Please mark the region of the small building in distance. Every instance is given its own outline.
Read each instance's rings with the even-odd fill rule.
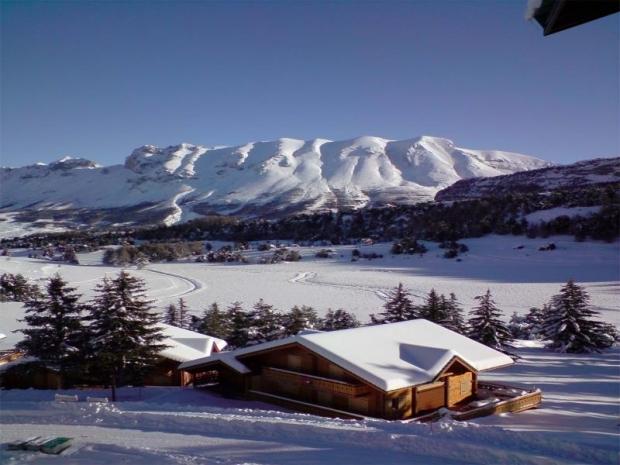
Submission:
[[[348,417],[367,416],[393,420],[410,418],[432,412],[443,407],[452,407],[473,398],[478,388],[478,376],[480,372],[513,364],[513,358],[424,319],[328,332],[309,332],[228,352],[215,353],[209,356],[182,363],[179,368],[193,374],[197,385],[202,378],[210,379],[215,371],[221,389],[225,394],[245,396],[278,404],[297,410],[332,416]]]
[[[185,386],[192,380],[189,373],[179,370],[179,363],[203,357],[207,357],[224,349],[227,344],[224,340],[163,323],[159,323],[160,329],[165,338],[162,342],[166,347],[159,353],[160,359],[146,374],[143,384],[154,386]],[[55,368],[40,362],[35,358],[26,356],[21,352],[11,351],[0,352],[0,386],[7,388],[18,388],[57,389],[59,384],[59,377]]]
[[[160,322],[161,331],[165,338],[161,343],[168,347],[160,352],[160,361],[148,373],[145,379],[145,385],[162,386],[185,386],[191,382],[191,374],[180,370],[178,364],[217,353],[223,350],[227,344],[224,340]]]

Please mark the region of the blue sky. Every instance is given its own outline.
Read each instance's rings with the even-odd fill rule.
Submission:
[[[38,161],[47,162],[68,154],[93,159],[104,164],[120,163],[136,147],[144,144],[169,145],[185,142],[208,145],[229,145],[281,137],[345,139],[367,134],[397,139],[426,134],[450,138],[460,146],[517,151],[560,163],[620,153],[619,128],[619,14],[545,38],[536,23],[524,21],[525,1],[432,1],[398,2],[235,2],[86,2],[1,2],[1,99],[1,165],[17,166]]]

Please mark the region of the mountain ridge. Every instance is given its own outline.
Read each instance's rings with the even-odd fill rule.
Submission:
[[[435,201],[456,201],[477,199],[488,197],[537,191],[542,192],[547,192],[555,190],[573,190],[593,185],[614,185],[620,182],[620,157],[609,157],[581,161],[567,165],[551,166],[489,178],[476,178],[462,179],[436,193]]]
[[[17,168],[0,168],[2,187],[0,211],[52,212],[62,216],[63,212],[104,212],[110,210],[130,212],[128,220],[173,223],[208,214],[275,217],[293,213],[397,204],[409,204],[432,200],[437,192],[461,179],[494,176],[551,166],[548,162],[527,155],[495,150],[475,150],[459,147],[449,139],[425,136],[402,140],[393,140],[372,136],[362,136],[353,139],[334,141],[319,138],[307,140],[287,138],[255,142],[229,147],[213,147],[184,143],[162,148],[152,145],[139,146],[126,159],[124,163],[105,167],[87,159],[67,157],[49,164],[38,164]],[[124,218],[103,218],[108,214],[102,213],[102,220],[116,222]]]

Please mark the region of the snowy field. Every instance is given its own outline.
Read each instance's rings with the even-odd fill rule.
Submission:
[[[50,434],[74,436],[76,445],[60,458],[21,452],[0,452],[0,463],[127,464],[368,464],[513,464],[617,464],[620,439],[620,350],[593,355],[562,355],[527,346],[518,350],[523,359],[516,365],[482,378],[542,388],[544,397],[542,408],[518,414],[488,417],[465,423],[444,422],[433,426],[375,420],[360,421],[327,419],[283,411],[263,403],[225,400],[209,394],[188,389],[149,388],[123,391],[122,401],[113,405],[61,404],[52,402],[54,391],[0,391],[0,443],[27,436]],[[620,243],[576,242],[569,238],[530,239],[510,236],[464,240],[471,250],[460,261],[441,259],[442,250],[430,242],[426,256],[390,256],[388,243],[359,247],[362,253],[383,253],[382,260],[351,262],[351,246],[330,247],[336,252],[333,259],[315,259],[316,248],[298,248],[303,257],[301,262],[263,265],[185,263],[150,264],[146,269],[129,271],[146,280],[150,295],[160,309],[182,296],[197,314],[214,301],[224,306],[237,299],[248,307],[261,297],[281,310],[302,304],[314,306],[320,313],[340,307],[353,312],[364,322],[372,312],[380,311],[387,292],[402,281],[419,301],[432,288],[443,293],[455,292],[467,311],[472,307],[474,297],[489,288],[507,317],[514,311],[522,313],[547,301],[571,277],[586,287],[603,318],[620,326]],[[89,298],[96,283],[104,276],[116,274],[120,269],[101,265],[102,252],[80,256],[80,267],[31,259],[19,254],[0,261],[0,272],[22,273],[40,284],[57,271]],[[10,331],[19,328],[23,310],[19,303],[2,303],[0,311],[0,332],[8,334],[0,348],[10,348],[20,337]],[[540,252],[537,247],[553,241],[557,246],[555,251]]]
[[[539,348],[526,348],[518,352],[525,358],[518,365],[482,378],[537,386],[543,389],[544,399],[541,409],[462,422],[445,421],[431,425],[377,420],[337,420],[283,411],[264,403],[232,400],[185,388],[121,389],[120,401],[114,404],[90,404],[82,400],[88,395],[109,393],[98,391],[66,391],[79,394],[79,403],[58,403],[53,401],[54,391],[18,390],[0,391],[0,443],[35,435],[66,435],[74,438],[75,445],[58,458],[33,453],[0,451],[0,464],[101,464],[164,465],[225,464],[300,465],[308,464],[361,465],[413,464],[430,465],[487,465],[617,464],[620,437],[618,388],[620,351],[615,350],[599,355],[564,355],[551,353]]]
[[[364,322],[370,313],[380,312],[387,293],[401,281],[420,303],[432,287],[441,293],[454,292],[467,312],[474,304],[474,297],[490,289],[498,305],[509,319],[511,312],[526,313],[531,306],[542,306],[570,277],[585,286],[592,299],[592,303],[605,320],[620,326],[620,243],[576,242],[570,238],[529,239],[511,236],[490,236],[485,238],[462,240],[471,250],[459,261],[441,258],[443,251],[434,243],[426,243],[430,251],[423,256],[394,256],[389,253],[390,243],[359,247],[362,253],[376,252],[384,255],[383,259],[351,261],[352,246],[331,246],[335,253],[334,259],[321,259],[313,257],[319,247],[298,249],[304,258],[298,262],[265,265],[213,264],[187,262],[152,264],[142,270],[130,269],[131,273],[144,279],[149,289],[149,295],[160,309],[183,296],[193,313],[199,314],[213,301],[225,307],[235,300],[242,301],[247,309],[261,298],[283,312],[295,305],[311,305],[322,315],[329,309],[341,308],[354,313]],[[43,284],[47,278],[58,272],[88,298],[92,297],[92,289],[103,277],[117,274],[120,268],[101,266],[102,251],[79,256],[82,265],[76,266],[17,256],[0,259],[0,272],[21,273],[33,281]],[[15,321],[23,315],[20,304],[4,303],[0,315],[0,331],[10,336],[0,344],[0,348],[13,345],[17,336],[9,333],[20,325]],[[538,247],[554,241],[558,249],[551,251],[538,251]],[[249,258],[256,258],[257,252],[249,252]]]
[[[70,224],[63,225],[61,222],[56,221],[54,223],[43,220],[37,220],[26,225],[14,219],[19,215],[16,213],[4,212],[0,214],[0,239],[6,239],[25,236],[33,234],[42,234],[66,231],[72,229]]]

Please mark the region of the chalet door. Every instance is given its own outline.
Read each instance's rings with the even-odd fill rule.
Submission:
[[[471,372],[467,372],[460,375],[451,376],[447,378],[446,394],[447,400],[447,406],[450,407],[473,395],[473,376]]]

